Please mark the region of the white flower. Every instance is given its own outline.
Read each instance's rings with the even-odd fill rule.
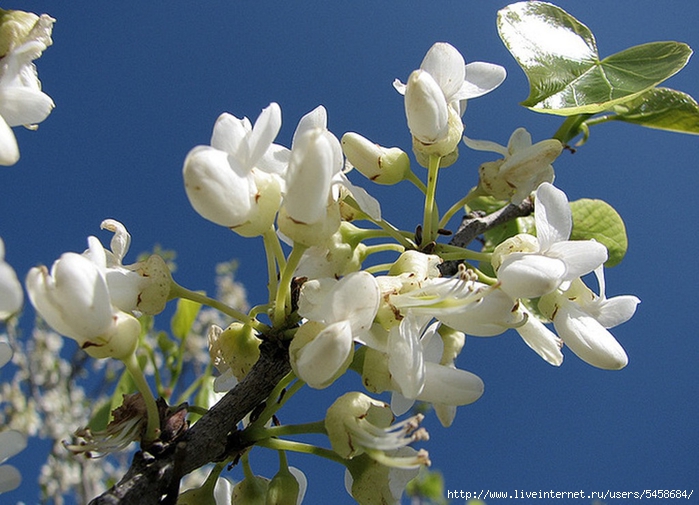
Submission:
[[[0,61],[0,165],[13,165],[19,160],[19,151],[15,137],[10,127],[22,125],[32,129],[46,118],[54,107],[54,103],[49,96],[41,91],[41,86],[33,60],[39,58],[44,50],[52,43],[51,36],[54,19],[45,14],[39,17],[33,14],[19,11],[3,11],[1,20],[3,40],[1,44],[2,54]]]
[[[520,335],[526,344],[547,362],[555,366],[560,366],[563,361],[563,355],[561,351],[563,341],[559,338],[531,313],[524,306],[519,307],[527,317],[525,323],[517,327],[516,330]]]
[[[474,62],[466,65],[463,57],[457,49],[447,43],[436,43],[430,48],[422,62],[419,70],[413,72],[405,85],[396,79],[393,84],[397,91],[405,96],[405,107],[409,128],[414,138],[426,145],[436,144],[448,138],[453,145],[445,154],[454,150],[456,145],[450,137],[460,138],[463,127],[459,118],[463,115],[466,105],[466,100],[484,95],[499,86],[506,76],[505,69],[497,65],[479,62]],[[450,116],[456,119],[453,123],[458,131],[450,132]]]
[[[495,152],[502,155],[503,159],[497,161],[484,163],[479,170],[481,187],[490,195],[501,200],[511,199],[513,204],[518,205],[541,184],[545,182],[552,183],[554,179],[554,170],[551,164],[562,152],[562,143],[555,139],[547,139],[532,145],[531,135],[523,128],[519,128],[512,133],[506,147],[492,142],[475,140],[463,137],[464,143],[470,148],[475,150]]]
[[[5,248],[3,240],[0,237],[0,320],[6,320],[21,309],[23,302],[23,292],[22,287],[13,268],[8,263],[4,261],[5,255]]]
[[[387,404],[357,392],[349,392],[339,397],[326,412],[325,427],[333,450],[343,458],[351,459],[364,453],[386,466],[411,468],[430,463],[427,454],[423,452],[408,458],[392,458],[386,455],[384,451],[393,451],[403,448],[416,441],[429,439],[427,432],[418,426],[424,417],[420,414],[391,425],[394,418],[390,408]]]
[[[2,465],[8,458],[15,455],[25,449],[27,442],[25,435],[15,430],[0,431],[0,494],[17,488],[21,482],[21,474],[16,468],[10,465]],[[6,364],[12,357],[13,352],[11,347],[5,341],[0,341],[0,368]]]
[[[320,106],[304,116],[299,122],[293,138],[289,164],[285,177],[285,192],[277,223],[280,232],[294,242],[310,246],[321,245],[335,233],[340,225],[340,211],[338,202],[333,193],[334,178],[343,170],[343,157],[340,142],[327,128],[327,113],[324,107]]]
[[[372,323],[378,309],[380,294],[379,288],[373,276],[366,272],[356,272],[348,275],[339,281],[332,279],[320,279],[306,282],[302,288],[299,303],[299,314],[309,320],[298,329],[289,349],[290,360],[295,373],[312,387],[317,388],[325,387],[346,370],[353,354],[354,342],[363,342],[363,338]]]
[[[83,255],[70,252],[64,253],[53,265],[50,272],[45,266],[32,268],[27,275],[26,286],[30,300],[41,317],[56,331],[75,340],[90,355],[97,358],[106,357],[124,358],[134,351],[140,332],[140,324],[133,316],[120,310],[113,304],[106,277],[107,264],[105,250],[95,237],[89,237],[89,250]]]
[[[454,360],[463,346],[464,334],[460,332],[450,331],[448,337],[451,346],[445,348],[443,338],[438,331],[441,323],[432,323],[422,335],[419,342],[424,377],[419,391],[413,396],[405,396],[402,390],[393,392],[391,403],[392,412],[397,415],[402,415],[410,409],[416,400],[433,404],[442,425],[446,427],[450,426],[455,416],[456,407],[473,403],[481,397],[484,391],[483,381],[473,373],[455,368]],[[404,372],[398,372],[398,365],[391,351],[389,362],[393,379],[398,382],[403,374],[416,374],[416,369],[404,368]],[[392,351],[394,347],[389,339],[389,347]]]
[[[502,289],[513,298],[536,298],[551,292],[560,287],[565,289],[570,282],[602,265],[607,258],[607,250],[605,246],[593,240],[573,241],[568,240],[572,229],[572,215],[565,193],[548,183],[544,183],[536,190],[535,217],[537,236],[535,240],[529,238],[526,252],[509,252],[508,248],[519,236],[507,240],[498,246],[494,252],[493,260]]]
[[[628,358],[624,350],[607,328],[611,328],[623,323],[632,317],[640,300],[636,296],[626,295],[606,299],[603,267],[599,266],[595,271],[601,295],[596,295],[579,279],[573,282],[567,291],[551,293],[540,300],[540,309],[553,321],[555,329],[566,345],[579,357],[588,363],[599,368],[614,370],[624,368],[628,362]]]
[[[409,481],[418,476],[419,467],[407,468],[386,466],[371,458],[366,455],[361,455],[348,462],[345,474],[345,490],[359,503],[376,503],[396,505],[400,505],[402,496]],[[386,456],[393,458],[413,458],[418,456],[419,452],[410,447],[405,447],[392,451],[387,451]]]
[[[272,103],[260,114],[253,127],[247,118],[239,119],[225,112],[218,119],[214,127],[210,146],[198,146],[190,151],[184,163],[183,174],[187,195],[194,209],[205,218],[217,224],[228,227],[244,236],[256,236],[268,230],[273,223],[281,201],[282,185],[282,176],[288,160],[288,149],[272,144],[281,126],[281,111],[277,103]]]
[[[341,141],[343,151],[349,163],[367,178],[379,184],[392,185],[405,179],[410,171],[410,161],[408,155],[398,147],[386,148],[374,143],[357,133],[348,132],[343,135]]]
[[[95,250],[91,247],[84,253],[100,266],[104,265],[104,270],[112,304],[124,312],[137,311],[151,315],[157,314],[163,310],[169,297],[171,282],[171,275],[169,269],[162,258],[157,255],[151,255],[147,260],[128,266],[123,265],[123,258],[127,254],[131,241],[131,237],[123,224],[113,219],[107,219],[102,222],[100,227],[114,233],[110,243],[111,250],[104,249],[104,254],[100,254],[98,246],[99,240],[91,236],[88,241],[95,244]]]
[[[26,448],[27,443],[25,435],[17,431],[11,430],[0,432],[0,494],[16,489],[21,484],[21,474],[14,466],[3,464],[7,459],[17,454]]]

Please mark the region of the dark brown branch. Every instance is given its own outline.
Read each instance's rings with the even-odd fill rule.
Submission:
[[[487,215],[481,215],[476,213],[472,213],[464,217],[459,228],[449,243],[449,244],[464,248],[468,246],[476,237],[493,228],[516,218],[526,216],[532,213],[534,209],[534,205],[531,199],[527,198],[521,204],[517,205],[510,204],[497,211]],[[448,261],[440,265],[440,270],[443,276],[449,276],[453,275],[457,272],[459,261]]]
[[[261,356],[246,378],[229,392],[180,438],[168,444],[157,444],[147,450],[142,450],[135,454],[130,468],[120,482],[92,501],[91,505],[148,505],[176,503],[180,479],[188,473],[209,463],[224,460],[243,448],[231,448],[228,443],[231,434],[235,433],[238,423],[252,410],[267,399],[275,387],[290,370],[287,348],[265,340],[260,346]]]

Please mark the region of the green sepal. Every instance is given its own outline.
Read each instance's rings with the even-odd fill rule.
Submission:
[[[573,219],[573,227],[570,240],[581,240],[594,239],[607,247],[609,254],[608,260],[604,263],[607,268],[619,264],[627,252],[628,242],[625,225],[621,217],[612,206],[602,200],[594,199],[581,199],[570,203]]]

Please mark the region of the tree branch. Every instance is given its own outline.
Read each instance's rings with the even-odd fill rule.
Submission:
[[[449,243],[451,245],[466,248],[476,237],[489,230],[516,218],[526,216],[532,213],[534,209],[534,205],[531,198],[527,198],[521,204],[517,205],[510,204],[488,215],[482,215],[478,213],[470,213],[463,218],[459,228]],[[449,276],[453,275],[457,272],[459,261],[447,261],[439,266],[442,276]]]
[[[131,466],[120,482],[92,501],[91,505],[135,505],[176,504],[180,479],[188,473],[209,463],[221,461],[246,449],[231,443],[238,424],[249,412],[266,400],[276,386],[291,370],[286,347],[276,342],[264,341],[260,346],[261,356],[245,379],[229,392],[188,430],[180,437],[168,443],[159,443],[135,453]]]

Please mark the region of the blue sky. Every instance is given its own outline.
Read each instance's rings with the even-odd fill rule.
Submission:
[[[215,264],[236,257],[253,305],[266,298],[261,275],[265,271],[261,241],[245,240],[201,218],[188,204],[180,174],[185,155],[195,145],[208,143],[216,116],[225,111],[253,119],[273,100],[282,107],[283,127],[277,141],[288,146],[298,118],[321,103],[328,111],[330,130],[338,136],[355,130],[379,143],[411,149],[401,98],[390,85],[395,77],[405,80],[434,42],[447,40],[468,59],[498,63],[508,69],[507,81],[490,95],[470,102],[464,118],[467,136],[505,143],[515,127],[526,126],[536,142],[553,134],[561,119],[535,114],[517,105],[528,93],[526,79],[497,36],[495,16],[505,1],[471,2],[235,2],[97,2],[77,2],[19,1],[2,7],[46,12],[55,17],[54,43],[38,62],[39,76],[57,107],[36,132],[16,130],[22,158],[16,166],[0,170],[0,234],[6,243],[6,258],[22,278],[33,265],[50,263],[65,251],[83,251],[87,235],[96,234],[106,243],[110,237],[98,230],[103,218],[120,219],[133,235],[131,258],[156,244],[178,251],[178,283],[191,288],[212,291]],[[584,197],[604,199],[625,218],[630,245],[625,262],[607,272],[607,295],[635,294],[642,300],[634,319],[613,331],[629,354],[630,364],[619,373],[594,369],[568,352],[561,368],[551,367],[529,350],[514,332],[488,339],[468,338],[458,365],[481,376],[487,391],[477,403],[460,409],[453,427],[447,430],[430,421],[430,457],[451,490],[578,490],[699,489],[699,336],[696,323],[697,237],[698,138],[621,124],[607,124],[594,128],[589,143],[574,154],[565,152],[556,163],[556,184],[573,200]],[[699,5],[693,0],[636,2],[557,2],[593,30],[602,57],[643,42],[678,39],[698,49]],[[290,461],[309,475],[308,503],[347,503],[340,467],[291,455]],[[454,201],[476,183],[476,166],[492,156],[463,149],[460,161],[441,175],[439,191],[444,202]],[[385,217],[410,229],[420,220],[421,208],[410,203],[413,187],[376,188],[353,178],[381,198]],[[287,414],[293,422],[320,418],[335,390],[304,394],[298,407]],[[6,499],[35,502],[35,453],[23,453],[25,484]],[[699,97],[699,65],[696,58],[666,85]],[[255,469],[271,477],[275,470]]]

